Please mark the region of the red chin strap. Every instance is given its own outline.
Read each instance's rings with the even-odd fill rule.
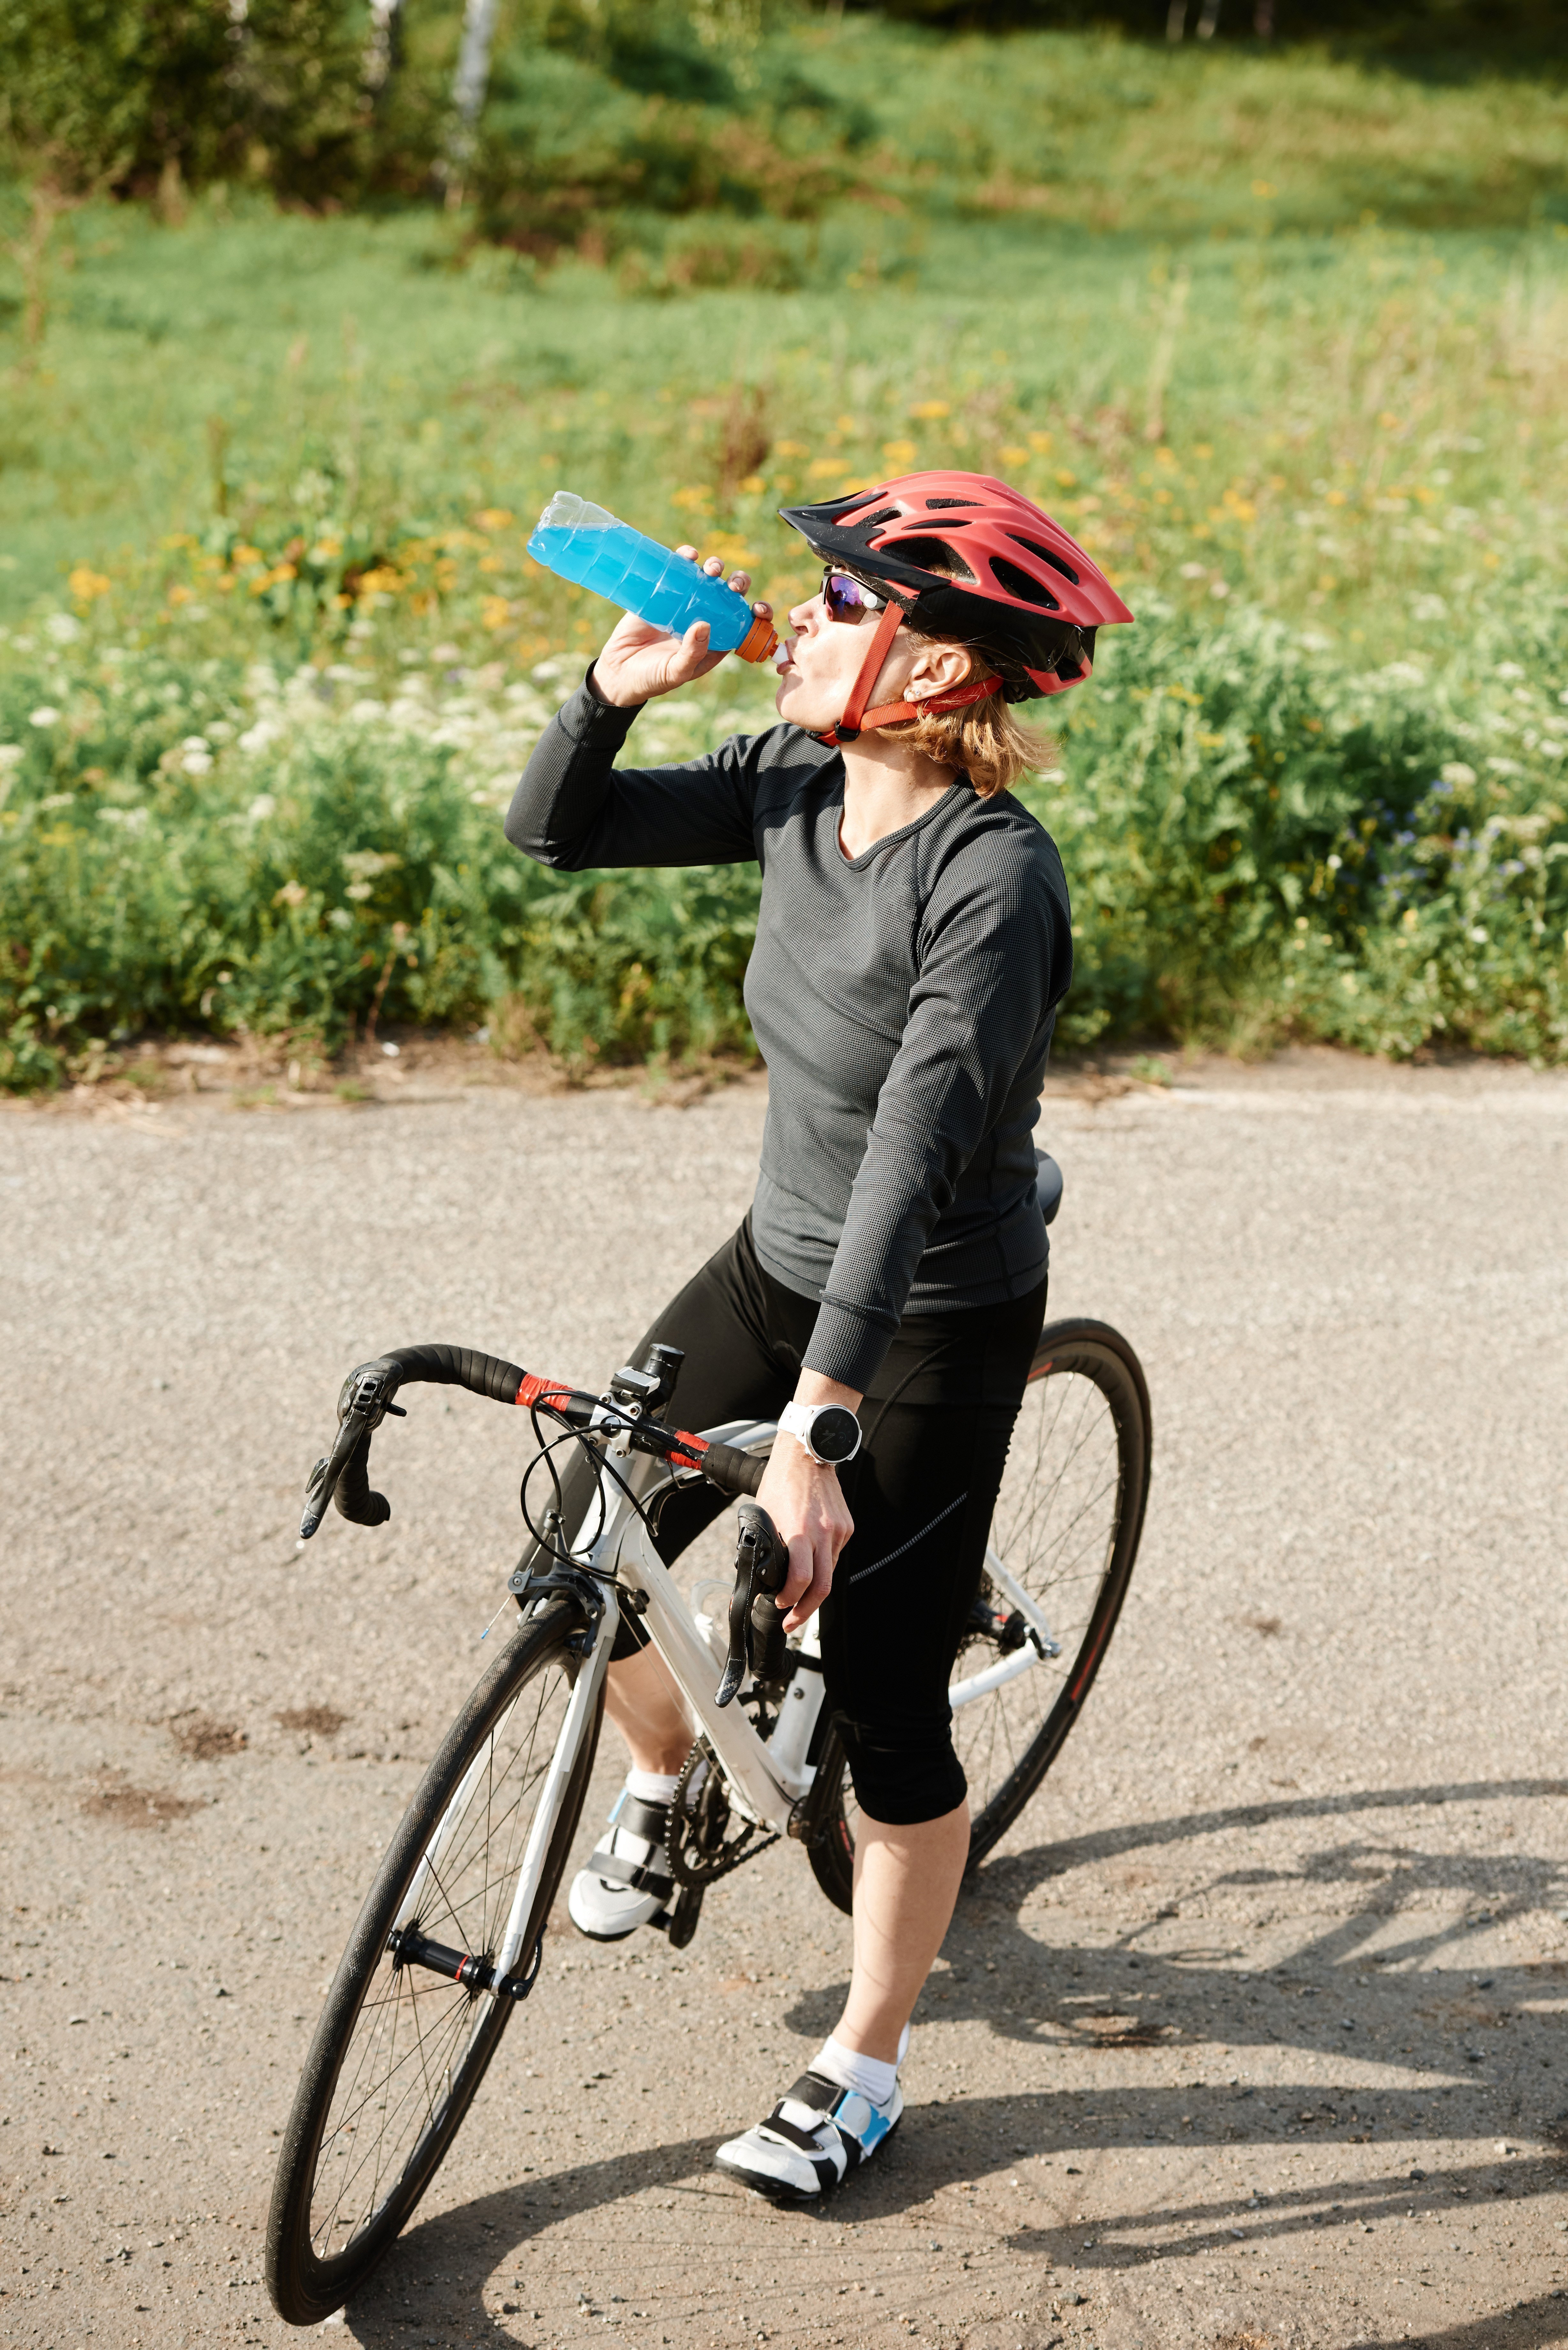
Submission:
[[[917,702],[900,701],[867,711],[865,706],[884,665],[893,639],[907,616],[898,603],[889,600],[880,613],[865,660],[838,723],[815,738],[831,748],[856,740],[865,731],[909,720],[926,712],[938,714],[971,704],[993,691],[1001,681],[991,674]]]

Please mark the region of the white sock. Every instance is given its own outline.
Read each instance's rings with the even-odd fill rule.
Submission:
[[[667,1804],[674,1801],[679,1773],[657,1773],[634,1768],[628,1772],[625,1783],[627,1792],[643,1803]]]
[[[909,2033],[908,2024],[901,2033],[897,2061],[888,2063],[846,2048],[831,2035],[807,2070],[866,2096],[877,2106],[888,2105],[897,2081],[898,2069],[908,2051]]]

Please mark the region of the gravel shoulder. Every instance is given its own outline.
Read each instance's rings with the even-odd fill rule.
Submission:
[[[1254,1070],[1196,1064],[1168,1086],[1055,1079],[1040,1129],[1066,1169],[1051,1309],[1116,1323],[1144,1358],[1155,1406],[1155,1487],[1132,1595],[1084,1722],[1024,1818],[968,1892],[921,2006],[899,2138],[819,2216],[777,2214],[711,2171],[713,2145],[764,2109],[831,2025],[848,1967],[848,1929],[784,1846],[711,1893],[694,1945],[594,1949],[561,1927],[447,2167],[341,2334],[373,2350],[422,2342],[700,2350],[753,2341],[1025,2349],[1536,2349],[1567,2341],[1568,1774],[1563,1760],[1568,1544],[1568,1080],[1490,1066],[1398,1070],[1306,1053]],[[372,1534],[334,1517],[301,1555],[297,1504],[346,1367],[389,1343],[449,1337],[594,1383],[746,1204],[765,1099],[750,1081],[674,1109],[611,1090],[564,1096],[479,1084],[464,1064],[368,1100],[244,1109],[202,1095],[0,1116],[5,1610],[0,1618],[0,1815],[8,1863],[0,1960],[0,2339],[21,2345],[284,2344],[258,2280],[272,2159],[319,2000],[381,1846],[467,1687],[516,1551],[517,1430],[475,1399],[426,1392],[378,1452],[394,1517]],[[605,1753],[583,1841],[618,1770]]]

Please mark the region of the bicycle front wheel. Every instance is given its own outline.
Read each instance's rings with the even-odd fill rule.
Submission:
[[[268,2225],[265,2282],[278,2315],[295,2325],[321,2322],[354,2294],[406,2223],[450,2146],[517,2002],[488,1991],[554,1761],[559,1752],[567,1783],[531,1905],[514,1978],[536,1965],[544,1928],[570,1847],[590,1774],[600,1717],[569,1719],[584,1625],[575,1607],[557,1603],[522,1627],[479,1684],[445,1740],[391,1843],[348,1943],[307,2055],[280,2155]]]
[[[1115,1330],[1096,1321],[1076,1320],[1048,1326],[1042,1334],[1023,1395],[992,1520],[985,1571],[952,1674],[953,1742],[970,1785],[971,1867],[989,1852],[1033,1795],[1080,1714],[1119,1616],[1141,1535],[1150,1471],[1152,1432],[1147,1382],[1132,1347]],[[823,1739],[813,1809],[824,1825],[809,1848],[814,1872],[830,1901],[851,1909],[856,1807],[842,1746],[830,1722]]]

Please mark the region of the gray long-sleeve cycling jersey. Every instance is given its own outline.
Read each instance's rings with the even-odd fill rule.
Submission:
[[[508,840],[541,863],[566,870],[759,861],[763,875],[758,925],[743,1001],[770,1075],[770,1097],[752,1226],[760,1261],[787,1288],[821,1301],[805,1366],[864,1392],[903,1315],[1002,1303],[1023,1295],[1044,1277],[1049,1244],[1035,1193],[1034,1126],[1054,1018],[1071,975],[1071,927],[1066,886],[1054,843],[1010,794],[981,801],[962,776],[919,817],[851,859],[838,840],[845,780],[842,758],[788,724],[735,739],[693,763],[641,769],[614,765],[638,712],[605,706],[585,683],[556,714],[534,751],[505,819]]]

